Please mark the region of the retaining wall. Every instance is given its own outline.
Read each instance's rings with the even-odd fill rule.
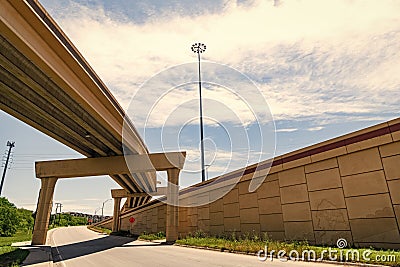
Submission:
[[[358,246],[372,246],[386,248],[400,248],[400,118],[333,139],[260,163],[261,168],[256,170],[255,165],[180,191],[180,203],[187,204],[211,197],[222,192],[227,192],[231,181],[239,178],[240,182],[222,198],[207,205],[191,208],[179,207],[179,232],[181,236],[200,230],[213,235],[254,233],[268,236],[277,240],[307,240],[311,243],[333,245],[338,238],[344,238]],[[121,229],[129,230],[131,226],[128,220],[132,215],[136,220],[132,227],[134,233],[165,231],[166,205],[158,201],[153,201],[141,207],[121,214]],[[265,179],[261,186],[254,192],[249,192],[248,187],[252,177],[261,177]],[[266,178],[267,166],[272,166]]]

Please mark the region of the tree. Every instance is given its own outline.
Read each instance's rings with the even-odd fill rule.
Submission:
[[[0,236],[12,236],[16,231],[20,223],[20,218],[18,215],[18,211],[14,204],[9,202],[6,198],[2,197],[0,197]]]
[[[69,214],[64,213],[62,214],[58,214],[55,218],[54,220],[57,225],[62,226],[69,226],[86,225],[87,223],[87,218],[83,217],[76,217]]]
[[[33,215],[32,211],[23,208],[19,208],[18,211],[18,215],[20,219],[20,222],[18,228],[24,230],[28,230],[28,231],[33,229],[34,221]]]

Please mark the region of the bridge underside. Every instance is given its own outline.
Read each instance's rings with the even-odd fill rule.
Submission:
[[[1,1],[0,13],[0,108],[11,115],[37,129],[87,157],[103,157],[123,155],[122,138],[122,130],[124,122],[124,113],[120,106],[99,78],[65,35],[37,1]],[[152,192],[156,190],[156,174],[140,172],[135,174],[114,174],[110,176],[124,189],[130,193]],[[129,148],[130,154],[144,154],[148,151],[130,122],[125,125],[128,129],[127,141]],[[146,195],[128,198],[127,207],[137,207],[149,201],[151,197]]]

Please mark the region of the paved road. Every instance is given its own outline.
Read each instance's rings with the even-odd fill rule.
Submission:
[[[93,232],[84,227],[69,227],[55,229],[50,232],[48,241],[52,247],[54,266],[60,267],[105,266],[115,267],[124,266],[134,267],[149,266],[189,266],[193,267],[216,266],[275,266],[312,267],[310,266],[324,267],[341,266],[329,264],[298,262],[281,262],[277,260],[272,261],[261,262],[254,256],[235,254],[173,246],[156,243],[139,241],[124,237],[111,236],[107,236]]]

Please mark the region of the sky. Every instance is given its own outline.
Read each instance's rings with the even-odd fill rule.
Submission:
[[[121,105],[133,119],[151,152],[181,149],[188,150],[187,172],[181,180],[183,187],[199,181],[198,114],[198,93],[196,86],[197,57],[189,48],[195,41],[207,44],[207,50],[201,55],[204,80],[203,95],[204,99],[206,162],[210,166],[207,173],[210,177],[265,159],[392,119],[399,116],[400,80],[400,1],[344,0],[215,1],[125,0],[68,0],[64,1],[40,0],[42,4],[61,27],[112,92]],[[40,185],[34,174],[34,160],[82,157],[82,156],[0,111],[0,142],[6,151],[7,140],[16,142],[12,165],[8,171],[3,194],[19,206],[34,209]],[[65,210],[94,213],[110,196],[110,188],[119,188],[108,176],[58,181],[54,201],[63,203]],[[111,214],[112,205],[110,200],[105,205],[105,214]]]

